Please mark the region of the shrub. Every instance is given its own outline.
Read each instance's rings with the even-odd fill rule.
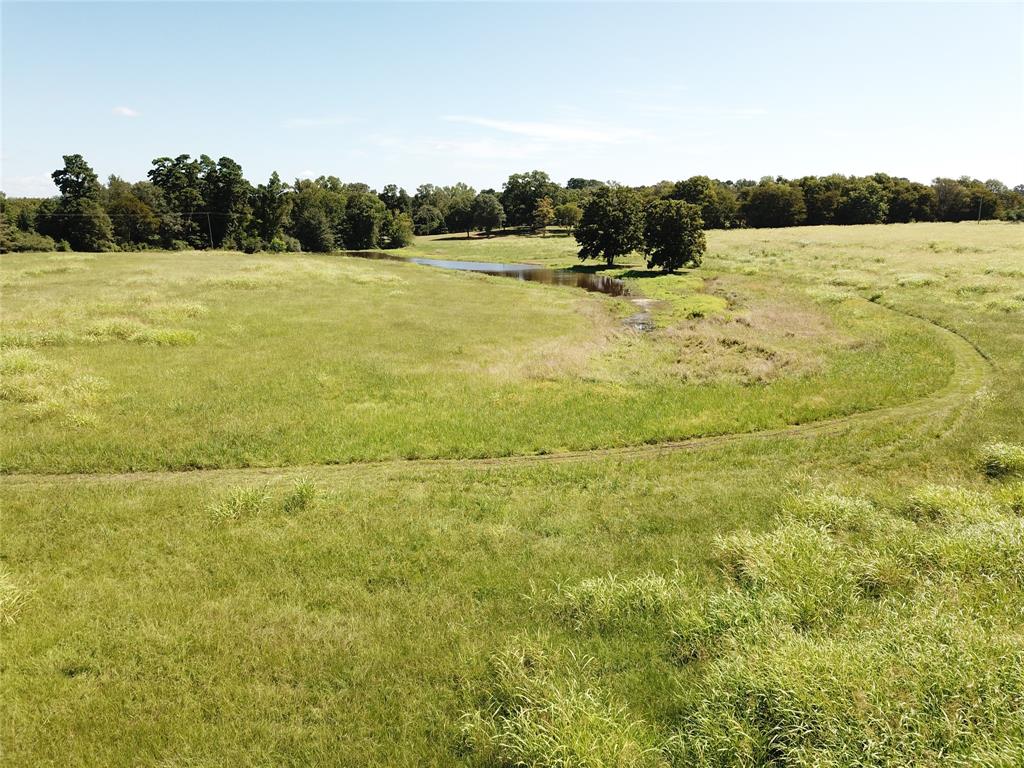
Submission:
[[[926,485],[911,493],[905,505],[905,512],[918,522],[973,522],[991,520],[998,518],[998,511],[989,496],[962,488],[936,485]]]
[[[646,724],[587,685],[589,674],[587,660],[551,658],[536,642],[508,649],[491,657],[481,706],[463,718],[462,732],[465,744],[487,764],[563,768],[591,766],[615,766],[619,768],[654,768],[668,764],[655,732]]]
[[[298,479],[284,497],[282,504],[283,511],[287,514],[294,514],[308,510],[313,506],[318,495],[318,489],[315,483],[308,478],[303,477]]]
[[[231,489],[221,498],[210,506],[210,512],[215,518],[223,520],[235,520],[257,516],[267,511],[270,505],[270,496],[265,486],[236,486]]]
[[[670,580],[658,575],[651,574],[628,580],[621,580],[613,576],[588,579],[575,586],[561,586],[553,600],[557,615],[564,621],[577,629],[588,627],[599,629],[620,629],[638,623],[646,623],[668,615],[681,601],[683,593],[677,580]]]
[[[26,601],[26,594],[16,583],[8,570],[0,564],[0,627],[14,625]]]
[[[981,452],[981,462],[984,472],[991,477],[1001,477],[1009,475],[1024,475],[1024,446],[1015,444],[993,443],[984,447]]]

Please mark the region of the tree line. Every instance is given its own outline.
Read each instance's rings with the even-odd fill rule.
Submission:
[[[450,186],[420,185],[413,194],[392,183],[377,191],[362,183],[343,182],[335,175],[284,183],[275,171],[265,183],[253,184],[244,178],[241,166],[231,158],[183,155],[154,159],[145,181],[129,182],[112,175],[104,185],[82,155],[65,155],[63,167],[51,174],[60,195],[50,198],[7,198],[0,193],[0,251],[52,250],[219,249],[320,252],[404,247],[417,235],[492,231],[505,227],[543,231],[553,224],[571,231],[583,226],[593,229],[598,209],[611,216],[607,190],[627,189],[643,213],[656,202],[680,202],[694,207],[705,229],[995,219],[1024,220],[1024,184],[1011,189],[997,180],[939,178],[927,185],[879,173],[863,177],[839,175],[724,181],[701,176],[633,188],[594,179],[572,178],[563,187],[541,170],[512,174],[499,190],[477,190],[461,182]],[[673,207],[676,217],[690,218],[694,211]],[[602,201],[587,218],[588,204],[597,197]]]

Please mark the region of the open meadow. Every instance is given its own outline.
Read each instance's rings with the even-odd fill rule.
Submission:
[[[1024,227],[988,222],[711,230],[703,266],[673,274],[648,273],[637,254],[609,269],[579,266],[574,239],[565,236],[421,237],[398,255],[584,269],[624,279],[633,294],[653,299],[653,331],[636,331],[622,322],[635,309],[626,298],[396,261],[333,255],[220,252],[20,253],[0,257],[2,328],[0,339],[0,625],[3,761],[11,766],[434,765],[690,766],[743,765],[1020,765],[1024,733]]]

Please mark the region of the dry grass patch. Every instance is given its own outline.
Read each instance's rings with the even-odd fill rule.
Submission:
[[[0,627],[11,626],[15,623],[27,600],[27,593],[15,581],[9,570],[4,566],[0,564]]]
[[[15,409],[20,409],[34,419],[57,418],[74,425],[83,425],[95,422],[95,409],[100,403],[100,397],[106,385],[102,379],[75,371],[67,366],[49,360],[36,351],[27,349],[2,349],[0,353],[0,401]]]

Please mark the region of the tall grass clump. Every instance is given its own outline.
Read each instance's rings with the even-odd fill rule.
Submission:
[[[198,339],[198,335],[195,331],[184,329],[154,328],[132,318],[122,317],[118,318],[109,318],[92,323],[86,328],[85,336],[89,341],[102,342],[118,341],[163,346],[185,346],[194,344]]]
[[[664,749],[653,729],[592,687],[588,661],[571,655],[566,658],[552,657],[538,642],[526,642],[493,655],[489,660],[485,688],[478,708],[463,718],[462,734],[467,751],[482,765],[528,766],[538,768],[584,768],[606,766],[621,768],[658,768],[668,766]]]
[[[94,423],[95,419],[93,410],[106,383],[99,378],[73,371],[70,367],[52,362],[34,349],[0,349],[0,402],[19,408],[33,420],[37,420],[54,417],[66,423],[78,426]]]
[[[655,574],[648,574],[631,579],[620,579],[613,575],[584,580],[578,584],[560,586],[552,599],[555,611],[561,620],[577,629],[618,630],[639,624],[646,624],[669,615],[678,609],[685,593],[677,578],[671,579]]]
[[[317,485],[309,477],[301,477],[295,481],[291,488],[287,491],[282,501],[282,509],[285,514],[295,514],[309,510],[315,505],[319,492]]]
[[[7,568],[0,564],[0,627],[9,626],[15,623],[25,604],[27,598],[24,590],[18,586]]]
[[[269,511],[271,507],[271,497],[266,486],[235,486],[210,506],[209,511],[214,518],[222,520],[238,520],[257,516]]]
[[[1002,477],[1010,475],[1017,475],[1024,476],[1024,446],[999,442],[986,445],[981,449],[981,462],[984,472],[990,477]]]
[[[776,528],[762,533],[740,532],[717,539],[714,554],[723,579],[719,586],[695,588],[676,577],[619,581],[609,577],[558,590],[567,623],[579,633],[629,627],[636,615],[669,614],[661,625],[669,657],[690,672],[667,719],[652,724],[671,764],[681,766],[1017,766],[1024,751],[1024,640],[1024,484],[1009,484],[983,492],[950,486],[924,485],[890,508],[828,492],[817,492],[786,500]],[[565,702],[564,680],[578,680],[576,673],[550,671],[550,662],[534,680],[528,703],[509,712],[545,712]],[[573,730],[545,730],[544,750],[518,763],[525,751],[499,754],[508,764],[546,764],[544,756],[556,755]],[[514,743],[508,714],[492,702],[494,717],[477,716],[498,743]],[[599,701],[594,681],[585,689]]]

